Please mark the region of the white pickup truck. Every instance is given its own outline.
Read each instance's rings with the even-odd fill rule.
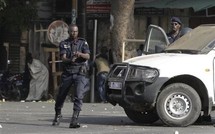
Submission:
[[[148,53],[145,55],[132,58],[118,64],[114,64],[109,73],[106,83],[106,93],[108,101],[109,102],[114,105],[118,104],[124,108],[125,112],[130,119],[137,123],[152,123],[160,119],[164,123],[169,126],[187,126],[192,124],[202,115],[210,115],[211,111],[215,109],[215,25],[203,25],[199,26],[180,38],[170,45],[163,29],[157,26],[151,25],[148,30],[147,36],[144,50]]]

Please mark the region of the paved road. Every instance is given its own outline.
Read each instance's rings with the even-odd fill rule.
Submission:
[[[63,119],[59,127],[54,127],[50,125],[54,116],[54,103],[52,102],[0,102],[0,134],[175,134],[175,131],[177,131],[181,134],[215,134],[215,128],[212,123],[215,123],[215,117],[211,123],[205,123],[192,125],[188,127],[167,127],[159,121],[153,124],[147,125],[140,125],[136,124],[127,118],[122,108],[118,106],[112,106],[111,104],[89,103],[84,103],[83,110],[80,115],[81,128],[77,129],[72,129],[68,128],[72,111],[72,103],[65,103],[62,113],[63,113]]]

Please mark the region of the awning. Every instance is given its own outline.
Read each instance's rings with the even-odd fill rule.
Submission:
[[[202,10],[215,6],[215,0],[136,0],[135,3],[135,8],[142,7],[146,7],[163,8],[169,8],[178,9],[193,8],[195,12],[198,11]]]

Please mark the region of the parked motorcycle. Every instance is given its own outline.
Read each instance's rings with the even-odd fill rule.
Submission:
[[[28,93],[28,87],[25,85],[30,83],[26,83],[24,80],[24,73],[18,73],[16,74],[15,74],[12,76],[10,78],[14,86],[15,85],[17,89],[18,90],[20,90],[17,92],[20,92],[20,96],[17,96],[20,98],[17,100],[23,100],[27,97]]]
[[[21,100],[21,92],[19,88],[19,86],[23,85],[22,84],[22,81],[21,74],[10,74],[10,72],[8,71],[2,71],[0,74],[0,99],[3,99],[11,101],[17,101]]]
[[[12,101],[18,101],[23,100],[27,97],[28,93],[30,79],[29,77],[30,75],[27,68],[25,68],[25,72],[21,73],[18,73],[14,74],[10,72],[10,68],[12,67],[8,67],[7,70],[1,71],[0,72],[0,99],[3,100],[1,99]],[[8,60],[8,65],[12,63],[10,62],[12,61]]]

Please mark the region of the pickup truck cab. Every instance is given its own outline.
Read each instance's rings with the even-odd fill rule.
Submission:
[[[113,65],[108,75],[106,82],[106,93],[108,101],[115,106],[117,104],[123,107],[126,114],[130,119],[137,123],[152,123],[160,119],[165,124],[169,126],[187,126],[192,124],[202,115],[210,115],[211,111],[215,109],[215,71],[214,73],[215,65],[215,25],[211,25],[201,25],[194,29],[177,40],[173,43],[169,44],[168,39],[163,29],[157,26],[151,25],[148,30],[145,46],[146,55],[135,57]]]

